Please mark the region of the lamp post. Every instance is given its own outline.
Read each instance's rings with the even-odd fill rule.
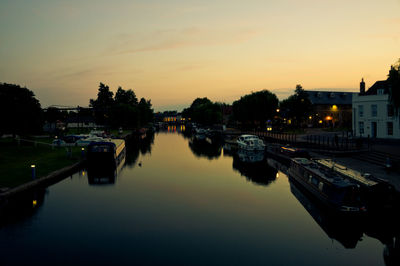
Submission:
[[[31,173],[32,179],[36,179],[36,169],[35,165],[31,165]]]

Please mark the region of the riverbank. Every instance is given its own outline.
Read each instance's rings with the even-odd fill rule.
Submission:
[[[0,193],[0,201],[14,196],[18,194],[40,186],[41,187],[46,187],[53,184],[74,173],[84,166],[85,160],[81,160],[71,165],[55,171],[51,173],[44,177],[29,181],[18,186]]]
[[[32,165],[35,165],[35,173],[36,179],[39,179],[49,175],[53,172],[78,163],[82,158],[82,152],[80,147],[72,147],[68,148],[64,147],[52,147],[51,145],[44,143],[26,143],[21,141],[20,144],[11,139],[2,139],[0,142],[1,151],[0,156],[0,187],[2,191],[5,191],[16,187],[26,183],[32,181]]]

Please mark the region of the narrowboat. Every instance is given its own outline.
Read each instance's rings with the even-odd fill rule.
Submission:
[[[314,196],[319,199],[322,203],[333,209],[342,213],[363,213],[367,210],[362,201],[360,190],[360,186],[353,181],[345,178],[338,174],[330,171],[311,160],[304,158],[292,158],[291,165],[288,171],[290,176]]]
[[[87,158],[89,166],[104,167],[109,167],[116,168],[122,161],[125,157],[126,153],[125,141],[122,139],[103,139],[105,140],[92,142],[87,146]]]
[[[328,159],[318,159],[314,161],[322,167],[323,167],[330,171],[338,174],[349,180],[350,180],[356,183],[360,186],[360,190],[369,210],[374,209],[385,210],[392,209],[398,202],[398,194],[394,186],[386,181],[367,173],[363,173],[339,164],[332,160]]]

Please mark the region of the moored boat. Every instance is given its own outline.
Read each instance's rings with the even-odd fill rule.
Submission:
[[[393,208],[397,203],[398,198],[398,194],[395,189],[393,185],[384,180],[378,178],[368,173],[362,173],[354,169],[349,168],[334,161],[329,159],[318,159],[314,160],[318,165],[330,171],[340,175],[347,179],[352,181],[356,183],[360,186],[360,190],[363,198],[366,202],[369,210],[389,210]]]
[[[257,151],[264,151],[265,149],[265,145],[263,141],[258,137],[254,135],[241,135],[237,140],[238,147],[239,149]]]
[[[126,152],[125,141],[122,139],[107,139],[109,140],[103,139],[105,140],[92,142],[88,145],[87,152],[87,157],[89,165],[99,167],[110,166],[114,168],[121,163],[121,161],[125,158]]]
[[[315,162],[304,158],[293,158],[289,171],[290,176],[324,204],[339,212],[352,213],[363,213],[367,211],[362,200],[359,185],[353,181],[345,178],[338,174],[329,171]]]

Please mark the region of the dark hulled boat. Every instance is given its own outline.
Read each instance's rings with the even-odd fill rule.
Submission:
[[[350,213],[364,213],[366,209],[361,200],[361,195],[359,185],[352,181],[347,179],[336,173],[333,173],[329,171],[315,162],[304,158],[296,158],[292,159],[289,171],[289,175],[315,197],[319,199],[324,204],[339,212]]]

